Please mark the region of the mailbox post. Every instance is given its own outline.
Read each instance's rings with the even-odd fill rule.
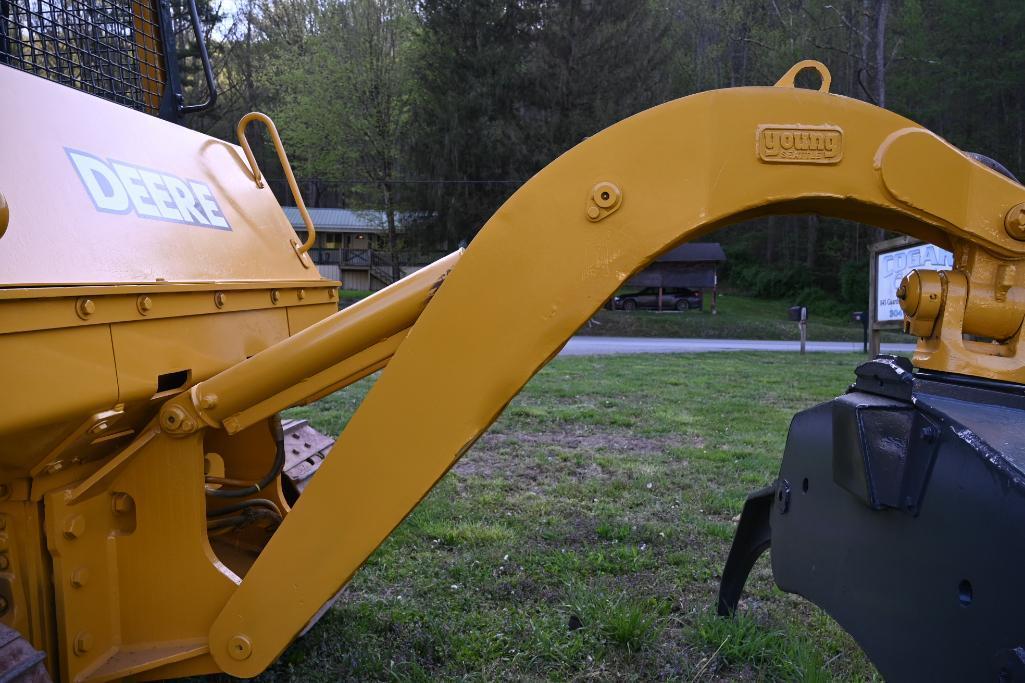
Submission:
[[[799,306],[793,306],[788,309],[788,317],[791,321],[795,321],[798,323],[800,338],[800,351],[803,355],[806,351],[807,333],[807,320],[808,312],[807,307]]]
[[[853,321],[862,323],[863,329],[863,353],[868,353],[869,349],[869,313],[866,311],[860,311],[852,313],[852,319]]]

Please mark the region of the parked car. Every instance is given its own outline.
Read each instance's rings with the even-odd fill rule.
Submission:
[[[648,287],[634,293],[622,294],[612,298],[612,309],[629,311],[639,309],[659,310],[659,287]],[[663,288],[662,293],[662,310],[673,310],[684,311],[690,309],[701,309],[703,305],[703,295],[701,291],[687,288]]]

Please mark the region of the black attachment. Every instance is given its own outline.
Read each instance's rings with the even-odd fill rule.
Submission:
[[[738,526],[722,576],[718,598],[717,609],[718,616],[732,616],[735,612],[748,577],[756,561],[770,546],[770,519],[774,501],[777,496],[777,486],[768,486],[749,495],[743,508]],[[779,493],[784,494],[783,482],[780,482]],[[785,495],[789,498],[789,491]]]
[[[802,595],[829,613],[853,636],[887,681],[1025,681],[1025,587],[1020,574],[1025,562],[1025,416],[1025,388],[1019,385],[970,381],[960,375],[913,373],[907,360],[883,356],[858,368],[857,380],[846,395],[797,414],[792,421],[773,503],[768,512],[769,539],[752,540],[752,528],[765,529],[766,522],[745,524],[746,508],[734,547],[740,557],[751,556],[758,545],[771,543],[773,574],[780,589]],[[731,550],[720,593],[720,614],[735,609],[744,572]],[[752,518],[764,519],[764,508]]]
[[[1001,163],[987,156],[973,152],[964,152],[965,155],[987,167],[1021,185],[1021,183],[1016,176]]]

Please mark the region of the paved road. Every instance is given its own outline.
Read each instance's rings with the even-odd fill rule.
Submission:
[[[730,351],[799,351],[799,341],[736,340],[718,339],[652,338],[574,336],[561,351],[561,356],[586,355],[601,355],[647,353],[684,353]],[[835,342],[809,341],[806,349],[811,352],[861,352],[863,347],[860,342]],[[911,353],[915,348],[913,344],[882,343],[882,353]]]

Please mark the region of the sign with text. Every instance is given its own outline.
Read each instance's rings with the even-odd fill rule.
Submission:
[[[880,322],[903,320],[903,314],[896,296],[896,292],[904,276],[913,269],[942,270],[953,269],[953,254],[934,245],[922,243],[914,246],[876,254],[877,285],[876,290],[876,320]]]

